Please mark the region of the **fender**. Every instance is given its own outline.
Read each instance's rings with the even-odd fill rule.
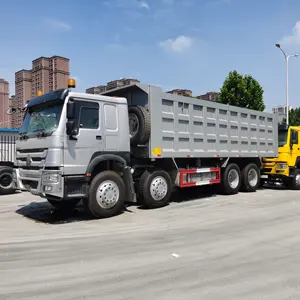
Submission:
[[[86,173],[92,173],[94,169],[100,162],[107,161],[111,160],[120,162],[124,167],[124,169],[127,165],[127,164],[124,158],[115,154],[102,154],[98,156],[97,156],[91,160],[87,168]]]
[[[132,179],[131,169],[127,164],[126,160],[122,157],[116,154],[100,154],[92,159],[89,164],[87,168],[86,174],[91,173],[92,173],[94,169],[100,162],[107,161],[116,161],[122,164],[124,171],[123,179],[125,183],[126,189],[126,195],[128,196],[129,202],[136,202],[134,187],[133,178]],[[87,176],[88,182],[90,177],[88,177]]]

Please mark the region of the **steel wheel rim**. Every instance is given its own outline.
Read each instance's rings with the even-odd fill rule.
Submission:
[[[296,185],[300,185],[300,173],[298,173],[297,175],[296,173],[295,179]]]
[[[258,175],[255,169],[250,169],[248,173],[248,181],[250,186],[253,187],[257,185],[258,181]]]
[[[114,182],[109,180],[102,182],[99,186],[97,190],[96,197],[97,202],[100,207],[105,209],[109,209],[115,206],[119,200],[119,198],[120,194],[118,185]]]
[[[237,170],[233,169],[229,171],[228,176],[228,182],[229,186],[233,189],[237,188],[239,184],[239,175]]]
[[[12,175],[9,173],[4,173],[0,175],[0,186],[5,189],[9,188],[12,184],[13,180]]]
[[[158,176],[151,181],[150,188],[150,193],[152,198],[156,201],[161,201],[166,195],[168,191],[168,186],[167,182],[164,177]]]
[[[130,113],[129,116],[129,122],[130,136],[133,137],[138,133],[139,129],[139,121],[136,115],[132,113]]]

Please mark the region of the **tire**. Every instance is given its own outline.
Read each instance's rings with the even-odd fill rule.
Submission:
[[[59,210],[70,211],[74,209],[75,209],[76,205],[81,201],[77,199],[71,200],[62,200],[58,201],[47,198],[47,200],[55,209]]]
[[[241,175],[242,177],[242,191],[247,192],[254,192],[259,188],[260,184],[260,171],[256,164],[250,163],[244,168]]]
[[[223,194],[227,195],[231,195],[236,194],[239,192],[241,185],[241,172],[237,164],[231,163],[225,169],[222,176],[221,180],[221,189]],[[232,176],[235,176],[233,175],[237,176],[237,180],[236,184],[233,184],[233,180]],[[229,177],[230,175],[231,177],[231,178]]]
[[[140,106],[131,106],[128,108],[129,118],[130,136],[130,141],[131,145],[138,145],[138,144],[142,145],[148,142],[150,135],[151,126],[150,117],[149,111],[145,108]]]
[[[15,190],[13,186],[13,168],[9,167],[0,167],[0,195],[4,195],[11,194],[15,192]]]
[[[146,170],[142,175],[139,181],[139,187],[138,194],[140,202],[142,203],[144,207],[152,209],[158,208],[166,206],[169,202],[172,194],[173,186],[171,179],[168,173],[164,171],[160,170],[150,172]]]
[[[293,176],[294,174],[294,176],[289,178],[288,187],[293,190],[300,190],[300,169],[296,169],[295,168]]]
[[[126,194],[125,184],[123,180],[119,174],[113,171],[103,171],[94,177],[91,183],[89,191],[89,197],[83,200],[86,209],[96,218],[108,218],[114,216],[118,214],[123,210]],[[109,193],[108,196],[105,194]]]

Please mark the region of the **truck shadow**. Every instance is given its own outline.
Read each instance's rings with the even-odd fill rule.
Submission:
[[[39,222],[51,224],[60,224],[76,222],[81,221],[89,221],[93,219],[85,212],[81,203],[73,210],[68,212],[61,211],[54,208],[46,201],[44,202],[32,202],[26,205],[22,206],[15,211],[16,213],[34,221]]]
[[[42,202],[32,202],[26,205],[20,206],[15,212],[20,215],[36,222],[51,224],[62,224],[76,222],[88,222],[93,220],[88,213],[85,212],[82,203],[79,203],[73,211],[65,212],[54,209],[47,201]],[[177,203],[198,199],[203,199],[208,197],[212,197],[216,196],[213,187],[200,187],[196,188],[193,188],[178,190],[173,193],[172,202]],[[135,203],[128,203],[125,208],[121,213],[133,213],[133,208],[144,209],[145,208]]]

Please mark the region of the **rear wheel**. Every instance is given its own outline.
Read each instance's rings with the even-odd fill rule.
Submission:
[[[170,177],[168,173],[164,171],[160,170],[150,172],[146,170],[141,177],[139,183],[139,199],[144,206],[148,208],[157,208],[165,206],[169,203],[171,197],[172,191],[172,182]]]
[[[241,184],[241,172],[237,164],[231,163],[225,169],[223,173],[221,185],[222,189],[222,193],[223,193],[227,195],[237,194],[239,192]]]
[[[256,164],[250,163],[252,164],[249,164],[243,169],[242,174],[242,190],[246,192],[253,192],[257,190],[260,184],[260,171]]]
[[[126,195],[125,185],[123,180],[119,174],[113,171],[103,171],[94,177],[92,181],[90,186],[89,197],[83,200],[84,204],[86,208],[94,217],[99,218],[106,218],[114,216],[120,213],[123,209]]]
[[[13,168],[9,167],[0,167],[0,194],[4,195],[5,194],[11,194],[15,192],[15,190],[13,187]]]

